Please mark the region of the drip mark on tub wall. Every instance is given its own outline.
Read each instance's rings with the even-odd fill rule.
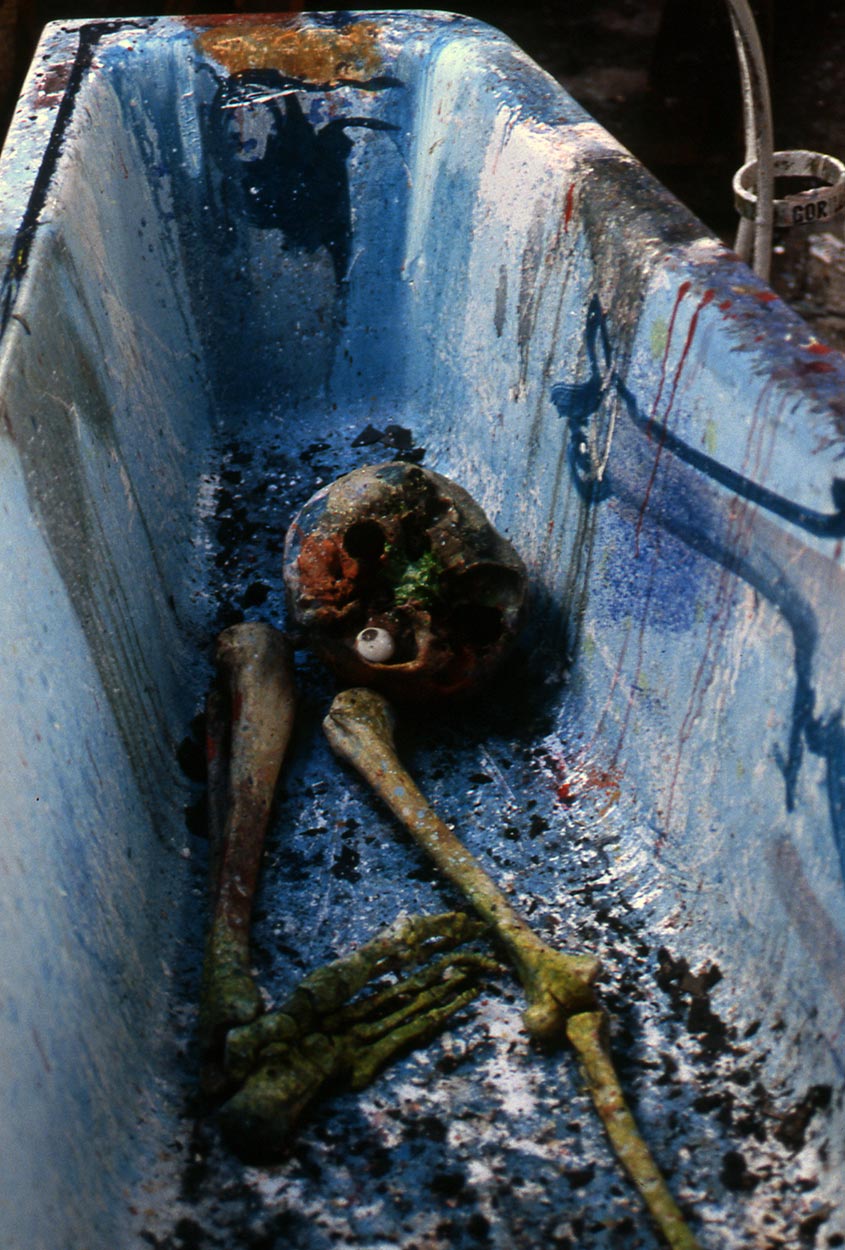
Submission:
[[[574,201],[575,185],[571,184],[568,189],[566,197],[564,215],[564,233],[568,233],[569,226],[572,218],[574,206]]]
[[[660,427],[657,450],[654,459],[651,473],[643,500],[636,531],[636,547],[638,551],[642,525],[646,514],[661,458],[669,432],[668,424],[675,400],[680,379],[686,365],[694,338],[701,311],[713,300],[714,293],[713,289],[708,289],[703,294],[690,319],[684,344],[676,368],[669,397]],[[680,301],[689,289],[689,283],[684,283],[679,290],[671,318],[661,370],[661,379],[648,424],[649,431],[655,417],[665,381],[667,359],[671,344],[672,334]]]
[[[67,74],[67,85],[57,109],[52,131],[45,147],[40,167],[34,180],[31,194],[16,234],[9,261],[0,288],[0,337],[8,325],[21,282],[27,270],[31,248],[61,152],[68,127],[74,114],[78,93],[93,62],[97,47],[104,36],[127,29],[146,29],[155,19],[124,19],[86,24],[80,28],[76,57]]]
[[[654,523],[762,594],[781,615],[792,636],[794,687],[787,745],[773,754],[784,781],[786,811],[791,812],[796,804],[798,782],[805,749],[823,760],[831,834],[845,877],[845,727],[842,707],[834,707],[822,715],[817,709],[823,649],[812,586],[823,583],[831,594],[830,578],[842,576],[830,559],[810,552],[794,534],[766,517],[766,511],[820,538],[840,538],[845,531],[845,482],[837,478],[830,483],[835,512],[821,513],[789,500],[684,442],[661,425],[661,449],[667,459],[665,490],[660,483],[660,506],[654,509]],[[570,428],[569,465],[579,494],[591,506],[614,496],[641,521],[646,493],[654,486],[653,462],[647,452],[652,418],[646,416],[623,377],[613,368],[611,346],[604,313],[596,296],[589,304],[584,342],[591,375],[582,383],[554,385],[550,398]],[[601,480],[597,476],[591,450],[595,440],[592,427],[606,400],[619,403],[613,446],[623,448],[609,457]],[[816,558],[821,566],[816,576],[803,576],[804,562]],[[624,655],[620,655],[614,684],[620,680]],[[649,611],[647,600],[641,627],[645,629]],[[728,489],[736,498],[724,499],[723,490]],[[630,713],[624,715],[623,737]]]
[[[813,890],[807,877],[797,849],[787,836],[780,836],[767,848],[766,857],[776,895],[804,947],[818,965],[837,1004],[845,1013],[845,982],[841,973],[845,965],[845,940]]]
[[[698,719],[704,715],[705,697],[716,680],[719,670],[719,658],[728,644],[730,618],[736,602],[737,583],[734,568],[722,565],[711,612],[708,617],[704,649],[695,671],[686,711],[678,735],[677,747],[665,815],[665,825],[670,826],[684,750],[691,739]],[[762,441],[765,433],[777,427],[779,411],[772,420],[767,419],[773,384],[770,378],[765,382],[755,403],[754,413],[749,425],[749,433],[743,471],[763,472]],[[730,509],[724,543],[727,549],[738,552],[744,549],[746,535],[753,535],[753,504],[739,498]],[[781,408],[786,401],[783,396],[780,401]],[[720,765],[717,761],[713,767],[718,771]]]
[[[498,338],[502,335],[506,318],[507,310],[508,278],[506,264],[501,264],[499,276],[495,297],[494,324]]]
[[[614,392],[622,400],[622,410],[641,433],[649,439],[654,415],[646,417],[636,397],[620,374],[613,367],[605,315],[597,298],[593,296],[588,309],[584,343],[591,371],[590,377],[579,383],[558,383],[551,388],[550,397],[559,414],[570,425],[570,465],[579,494],[591,502],[599,502],[612,492],[611,471],[598,481],[594,467],[585,451],[589,448],[589,426],[607,397]],[[845,538],[845,479],[833,478],[829,486],[835,511],[822,513],[779,495],[689,444],[670,431],[664,424],[661,428],[661,444],[665,451],[713,482],[817,537]],[[600,340],[603,351],[603,365],[598,362],[597,344]]]
[[[666,337],[660,369],[660,378],[657,390],[647,425],[646,434],[651,435],[651,428],[659,406],[666,380],[668,360],[678,311],[682,301],[690,289],[691,283],[686,280],[678,289],[669,322]]]

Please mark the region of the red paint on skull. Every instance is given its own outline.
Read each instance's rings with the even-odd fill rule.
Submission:
[[[522,561],[465,490],[443,476],[403,461],[355,470],[319,492],[305,506],[289,529],[285,550],[285,578],[291,614],[309,646],[348,684],[371,685],[396,698],[423,699],[461,693],[474,687],[498,665],[516,635],[527,581]],[[378,652],[371,650],[373,636],[379,639]]]

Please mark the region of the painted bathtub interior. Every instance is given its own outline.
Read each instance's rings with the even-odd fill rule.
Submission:
[[[190,762],[215,631],[240,615],[284,623],[279,554],[287,521],[317,486],[354,466],[407,454],[463,483],[524,556],[534,589],[525,643],[480,705],[410,718],[404,748],[426,790],[532,918],[562,944],[599,950],[621,1066],[644,1129],[706,1246],[842,1245],[845,791],[843,596],[845,366],[565,94],[500,33],[447,14],[326,13],[287,19],[164,19],[51,25],[41,44],[0,166],[0,221],[6,265],[2,299],[0,861],[0,1239],[7,1250],[157,1246],[655,1247],[654,1234],[615,1169],[568,1058],[531,1053],[519,1028],[519,997],[504,977],[439,1043],[405,1060],[368,1092],[323,1108],[280,1168],[241,1169],[195,1114],[192,1032],[204,913],[204,840],[185,813],[202,791]],[[405,910],[433,910],[453,901],[320,739],[330,684],[303,652],[301,725],[279,806],[257,921],[256,965],[271,993]]]

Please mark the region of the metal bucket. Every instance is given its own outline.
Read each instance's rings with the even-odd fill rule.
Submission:
[[[359,464],[409,455],[464,484],[523,555],[534,587],[526,640],[494,687],[442,721],[428,712],[405,727],[404,752],[441,812],[555,942],[598,952],[624,1078],[644,1132],[706,1246],[843,1245],[845,730],[843,726],[843,363],[543,73],[497,31],[448,14],[326,13],[292,18],[156,19],[51,25],[42,40],[0,165],[0,219],[6,263],[2,303],[0,804],[0,1239],[7,1250],[217,1247],[655,1247],[655,1236],[615,1165],[568,1056],[534,1053],[521,1030],[519,993],[504,979],[438,1041],[395,1066],[367,1091],[322,1106],[277,1168],[245,1168],[225,1152],[194,1102],[193,1025],[206,905],[203,829],[184,815],[202,793],[192,759],[192,719],[203,704],[212,635],[240,615],[284,624],[280,548],[289,518],[318,485]],[[329,680],[301,656],[302,712],[266,864],[255,937],[259,975],[271,994],[405,910],[438,910],[455,900],[321,740]]]

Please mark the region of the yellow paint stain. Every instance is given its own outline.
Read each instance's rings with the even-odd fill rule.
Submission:
[[[294,17],[286,24],[234,20],[210,27],[197,36],[196,44],[199,51],[222,66],[232,75],[250,70],[273,69],[288,77],[316,84],[334,85],[340,82],[364,82],[376,76],[381,69],[382,59],[377,37],[378,25],[374,22],[362,21],[341,29],[307,26]]]
[[[665,318],[656,317],[651,325],[649,334],[650,342],[650,350],[654,358],[661,358],[665,351],[668,338],[668,323]]]
[[[596,654],[597,650],[597,644],[592,634],[584,634],[581,645],[583,656],[586,661],[592,661]]]

